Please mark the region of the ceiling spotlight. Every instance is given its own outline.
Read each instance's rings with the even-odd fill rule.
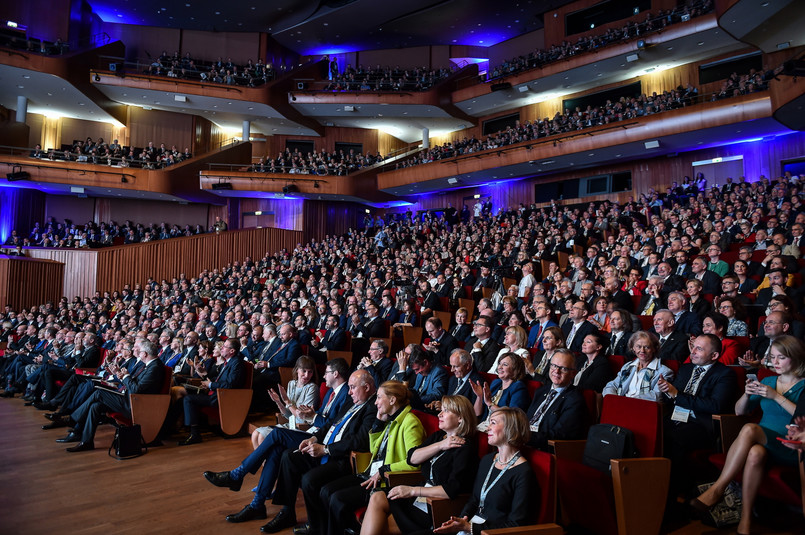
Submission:
[[[318,181],[314,181],[314,188],[318,189],[320,186]]]

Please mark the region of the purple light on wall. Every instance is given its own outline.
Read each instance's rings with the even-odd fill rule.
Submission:
[[[109,23],[132,24],[142,24],[142,18],[138,18],[136,15],[125,13],[119,8],[119,4],[104,5],[93,1],[92,9],[94,14],[98,16],[103,22]]]

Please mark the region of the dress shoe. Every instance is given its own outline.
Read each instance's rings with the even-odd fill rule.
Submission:
[[[263,519],[267,518],[266,507],[262,506],[258,508],[253,508],[247,505],[238,513],[227,515],[226,520],[232,523],[240,523],[258,519]]]
[[[287,512],[284,507],[273,519],[261,527],[260,531],[264,533],[276,533],[285,529],[290,528],[295,526],[296,520],[294,516]]]
[[[690,500],[689,505],[692,517],[696,519],[702,519],[708,516],[709,511],[713,508],[705,504],[697,498],[693,498],[695,499]]]
[[[66,449],[67,452],[77,452],[94,450],[94,442],[79,442],[77,445]]]
[[[294,527],[293,531],[294,535],[310,535],[311,531],[309,523],[306,523],[300,526]],[[347,528],[345,531],[345,535],[349,535],[349,531],[354,533],[354,530]]]
[[[72,431],[67,434],[68,435],[62,438],[56,440],[57,443],[64,443],[79,442],[80,438],[78,434]]]
[[[44,401],[42,402],[34,402],[33,406],[37,409],[43,411],[56,411],[58,407],[48,402]]]
[[[64,413],[60,411],[58,411],[53,413],[47,414],[45,414],[45,417],[51,421],[61,419],[66,416],[68,416],[68,413]]]
[[[15,394],[15,391],[12,389],[8,389],[1,394],[0,393],[0,397],[7,398],[13,398]]]
[[[33,406],[35,402],[31,398],[27,398],[27,400],[24,396],[22,399],[26,400],[24,404],[24,406],[28,407],[29,406]]]
[[[239,491],[242,485],[242,480],[237,480],[232,478],[229,472],[218,472],[206,471],[202,474],[209,482],[218,487],[226,487],[233,491]]]
[[[42,428],[43,430],[47,430],[59,428],[68,427],[68,422],[64,420],[59,419],[57,420],[53,420],[51,423],[43,425]]]
[[[190,434],[183,440],[178,443],[179,446],[186,446],[201,443],[203,438],[199,435]]]

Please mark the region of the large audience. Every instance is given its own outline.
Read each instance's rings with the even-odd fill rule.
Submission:
[[[330,152],[325,150],[304,153],[297,149],[291,150],[287,149],[274,158],[261,158],[248,169],[253,172],[279,173],[344,176],[360,169],[383,161],[383,157],[380,153],[372,154],[368,152],[364,155],[352,149],[346,152],[342,150]]]
[[[342,73],[332,73],[332,78],[325,88],[326,91],[395,91],[402,92],[425,91],[451,74],[450,70],[445,68],[433,69],[423,67],[402,69],[398,65],[393,68],[377,66],[373,69],[359,65],[355,68],[348,64]]]
[[[295,525],[294,502],[301,478],[312,533],[360,530],[352,514],[358,503],[369,504],[368,526],[391,514],[401,523],[416,517],[364,492],[343,465],[342,441],[377,458],[364,475],[370,486],[385,486],[385,472],[421,464],[447,485],[452,473],[436,474],[429,460],[442,440],[473,444],[476,426],[498,450],[500,467],[517,465],[523,447],[548,450],[548,439],[586,437],[589,421],[581,391],[640,398],[670,405],[668,414],[688,414],[666,432],[665,453],[673,460],[672,494],[690,489],[696,474],[686,469],[689,451],[716,448],[715,434],[706,423],[715,412],[748,413],[762,397],[763,429],[749,423],[736,442],[735,463],[690,506],[701,513],[720,501],[737,468],[756,473],[764,466],[748,462],[744,452],[753,448],[772,464],[793,465],[796,457],[775,436],[798,436],[799,429],[784,426],[805,411],[801,396],[805,364],[801,252],[805,213],[800,176],[728,180],[719,187],[700,175],[670,185],[664,193],[651,190],[623,204],[608,201],[576,205],[529,206],[447,210],[378,221],[361,232],[353,231],[189,276],[147,281],[114,291],[0,312],[3,340],[9,344],[1,365],[7,399],[21,393],[36,407],[53,410],[50,427],[73,428],[60,442],[73,443],[71,453],[94,449],[95,412],[116,403],[94,391],[61,390],[53,378],[73,379],[61,361],[95,367],[122,390],[140,388],[136,366],[161,360],[181,376],[196,376],[209,391],[243,384],[245,359],[255,364],[255,411],[279,405],[293,419],[289,426],[255,434],[255,452],[231,471],[204,473],[212,484],[238,490],[246,474],[266,463],[252,503],[226,518],[232,523],[267,517],[265,502],[272,495],[282,509],[262,530],[271,532]],[[177,384],[167,429],[181,419],[189,433],[180,445],[202,443],[201,407],[217,404],[215,395],[190,393]],[[299,389],[310,381],[314,362],[324,367],[328,391],[317,412],[296,400],[297,386],[264,394],[280,382],[276,363],[291,367]],[[535,521],[523,503],[504,493],[493,498],[505,515],[478,519],[487,528]],[[424,338],[388,355],[406,325],[423,325]],[[419,419],[441,410],[456,415],[440,419],[442,430],[426,439]],[[479,486],[494,459],[486,458],[461,477]],[[326,359],[326,350],[344,349],[347,332],[352,339],[353,362]],[[531,489],[533,474],[524,471],[512,485],[522,493]],[[744,503],[739,530],[751,527],[753,498]],[[312,497],[302,473],[325,475]],[[387,420],[405,433],[394,432],[380,443]],[[315,424],[315,434],[294,426],[303,420]],[[352,402],[336,393],[348,381]],[[471,518],[480,505],[471,499],[465,510]],[[533,396],[525,389],[530,380],[540,382]],[[393,491],[417,496],[428,488]],[[358,411],[371,399],[378,411]],[[355,432],[341,434],[339,425],[354,425]],[[467,528],[458,516],[447,527]],[[613,355],[619,355],[624,368],[613,368]],[[449,324],[439,316],[448,302]],[[460,299],[473,300],[471,312]]]
[[[122,223],[113,221],[96,223],[92,220],[85,225],[80,225],[68,220],[59,223],[51,216],[43,226],[37,222],[27,234],[14,228],[4,244],[9,247],[82,248],[95,248],[126,244],[141,243],[180,237],[187,237],[210,232],[219,232],[227,230],[227,225],[219,218],[207,230],[201,224],[180,226],[176,224],[171,225],[165,222],[148,224],[136,223],[128,220]]]
[[[88,136],[85,141],[79,139],[74,141],[71,145],[63,145],[60,149],[50,148],[43,150],[39,143],[30,153],[30,158],[45,159],[56,161],[81,162],[126,168],[161,169],[189,159],[193,156],[188,147],[181,151],[175,144],[168,148],[165,143],[161,143],[158,148],[151,140],[145,147],[122,146],[116,138],[112,143],[107,143],[100,137],[95,140]]]
[[[630,98],[622,97],[613,103],[610,99],[598,106],[588,106],[583,110],[578,106],[573,111],[565,109],[563,113],[557,112],[553,118],[546,117],[537,121],[527,121],[480,139],[473,137],[449,142],[423,151],[409,158],[396,162],[395,169],[404,168],[471,153],[499,148],[513,144],[583,130],[589,128],[631,120],[684,107],[700,101],[698,89],[688,83],[687,87],[680,86],[673,90]],[[719,90],[710,96],[708,100],[718,100],[761,91],[768,89],[768,84],[761,73],[753,70],[749,73],[741,75],[733,72]]]
[[[186,80],[191,80],[241,86],[256,87],[274,79],[276,72],[271,63],[266,64],[261,58],[257,59],[256,63],[249,59],[243,64],[236,64],[230,56],[225,60],[220,56],[214,61],[209,61],[193,58],[188,51],[182,57],[177,50],[171,56],[164,50],[159,57],[151,61],[145,72],[150,75]],[[283,64],[281,71],[285,68]]]
[[[670,25],[709,13],[713,8],[712,0],[692,0],[670,10],[661,10],[655,15],[648,13],[644,21],[630,21],[620,28],[611,28],[601,34],[579,37],[577,41],[573,43],[565,41],[558,45],[554,45],[546,49],[537,50],[525,55],[518,56],[490,69],[486,77],[486,81],[491,81],[527,70],[544,66],[548,64],[567,59],[576,55],[600,49],[609,45],[620,43],[643,37],[649,33],[661,31]]]

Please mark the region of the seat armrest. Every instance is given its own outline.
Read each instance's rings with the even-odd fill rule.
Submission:
[[[714,424],[718,426],[717,433],[721,440],[722,452],[726,452],[737,437],[741,429],[750,419],[746,416],[740,416],[733,414],[717,414],[712,417]]]
[[[548,443],[552,448],[557,458],[582,463],[583,455],[586,444],[586,440],[549,440]]]
[[[454,499],[444,498],[426,498],[430,507],[432,518],[433,526],[440,526],[445,522],[449,520],[451,516],[459,516],[464,507],[470,498],[470,494],[461,494]]]
[[[391,487],[402,485],[414,486],[423,484],[423,477],[421,471],[417,470],[409,470],[407,471],[398,471],[386,473],[389,485]]]
[[[659,534],[665,509],[670,479],[671,463],[670,459],[659,457],[649,457],[645,458],[613,459],[610,463],[619,535],[636,535]]]
[[[564,531],[562,527],[557,524],[540,524],[538,525],[524,526],[505,528],[482,530],[481,535],[563,535]]]
[[[371,461],[371,452],[361,452],[351,451],[351,463],[355,474],[359,474],[364,471],[365,471]]]

